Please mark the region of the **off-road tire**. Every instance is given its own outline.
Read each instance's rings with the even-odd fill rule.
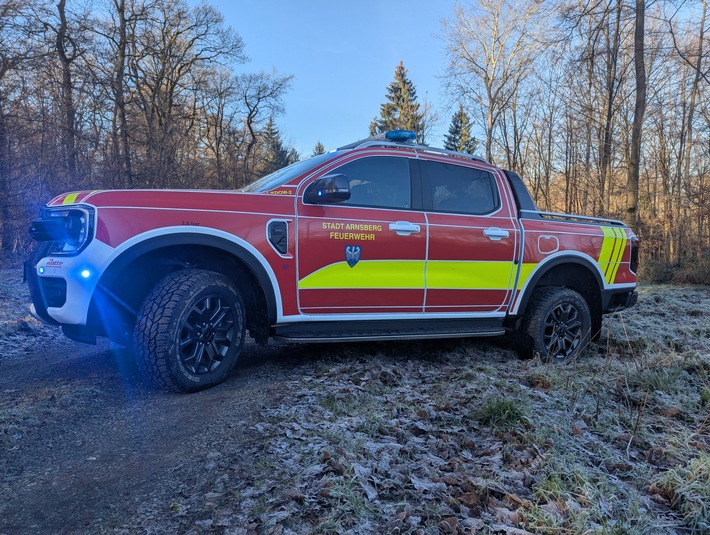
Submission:
[[[545,362],[566,362],[576,359],[590,343],[591,325],[591,315],[589,307],[584,298],[577,292],[568,288],[556,287],[544,287],[535,290],[530,300],[516,340],[517,350],[522,358],[531,358],[538,356]]]
[[[232,370],[241,352],[245,336],[245,316],[244,301],[233,283],[225,276],[215,272],[191,269],[169,274],[158,282],[144,302],[135,324],[133,346],[138,366],[145,377],[162,390],[177,392],[193,392],[205,389],[222,382]]]

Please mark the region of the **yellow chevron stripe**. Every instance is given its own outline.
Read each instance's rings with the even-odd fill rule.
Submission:
[[[618,256],[620,241],[618,240],[618,236],[617,229],[613,228],[614,233],[614,237],[612,251],[607,265],[605,271],[605,276],[607,283],[611,283],[612,279],[612,275],[615,265],[615,260]]]
[[[63,201],[62,204],[74,204],[78,196],[78,193],[73,193],[68,195],[67,195]]]
[[[600,266],[609,262],[611,255],[614,243],[614,238],[615,236],[613,227],[602,226],[601,229],[604,235],[602,246],[598,260]]]
[[[626,232],[622,228],[617,228],[618,239],[617,240],[619,243],[618,253],[615,257],[613,267],[609,279],[609,283],[613,283],[616,278],[626,246],[627,241]]]
[[[612,284],[616,277],[625,248],[627,240],[625,230],[620,228],[616,227],[601,226],[604,236],[601,251],[597,262],[604,274],[605,280],[607,284]]]

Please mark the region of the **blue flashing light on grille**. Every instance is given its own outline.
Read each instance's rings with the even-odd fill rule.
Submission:
[[[393,130],[385,133],[385,138],[390,141],[401,142],[413,142],[416,138],[416,133],[412,131],[404,130]]]

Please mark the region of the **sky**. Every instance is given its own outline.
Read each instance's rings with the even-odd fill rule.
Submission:
[[[419,103],[428,101],[440,115],[439,121],[427,140],[430,145],[441,146],[454,111],[442,89],[441,77],[446,67],[445,45],[441,39],[441,19],[452,16],[455,0],[359,0],[348,2],[333,0],[210,0],[211,4],[224,15],[226,23],[243,38],[250,61],[237,67],[237,72],[276,71],[294,76],[292,88],[285,98],[285,113],[275,120],[285,142],[292,145],[305,157],[310,155],[318,140],[329,150],[369,136],[370,121],[379,114],[379,107],[385,100],[386,88],[393,79],[396,66],[402,61],[416,89]]]

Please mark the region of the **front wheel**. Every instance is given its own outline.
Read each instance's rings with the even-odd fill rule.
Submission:
[[[227,277],[218,273],[204,270],[186,270],[169,274],[158,282],[144,303],[136,322],[133,341],[139,368],[152,382],[164,390],[182,392],[192,392],[211,387],[223,381],[229,374],[236,363],[242,348],[245,336],[245,315],[243,299],[234,285]]]
[[[518,335],[518,351],[525,359],[539,355],[543,361],[564,362],[576,358],[590,344],[591,322],[591,313],[586,300],[577,292],[568,288],[554,287],[536,289],[532,296]]]

